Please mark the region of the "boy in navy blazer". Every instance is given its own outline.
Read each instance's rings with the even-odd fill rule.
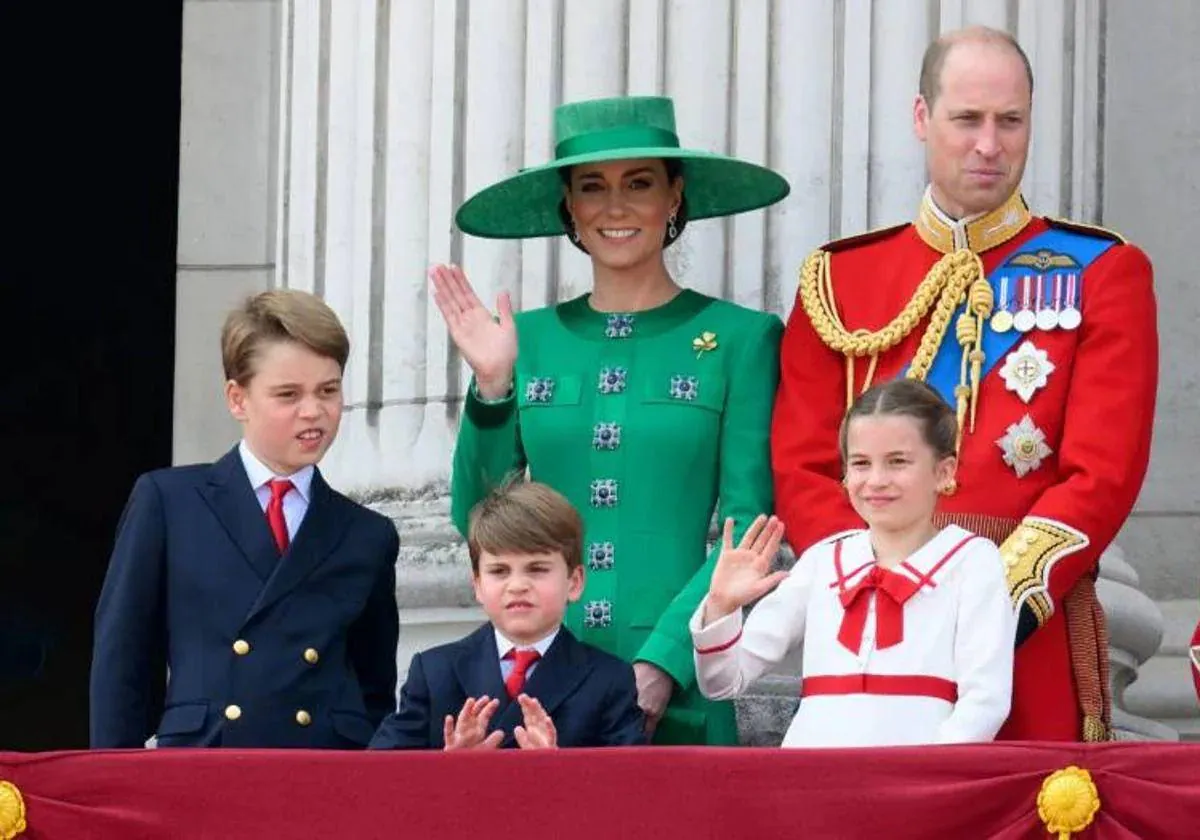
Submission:
[[[221,336],[227,406],[243,428],[243,440],[216,463],[159,470],[138,478],[123,514],[96,613],[90,689],[90,741],[94,748],[141,748],[152,734],[160,747],[364,748],[384,715],[394,709],[398,620],[394,586],[398,539],[393,523],[329,488],[316,466],[336,437],[342,412],[342,379],[350,342],[335,313],[319,298],[299,291],[275,290],[252,297],[228,316]]]
[[[520,481],[500,488],[478,504],[471,514],[468,539],[475,595],[491,621],[461,640],[417,654],[411,662],[397,712],[386,718],[369,745],[373,749],[459,749],[508,747],[533,748],[615,746],[645,743],[643,714],[638,706],[632,666],[620,659],[575,639],[562,623],[567,604],[580,598],[583,586],[581,517],[566,499],[545,485]]]

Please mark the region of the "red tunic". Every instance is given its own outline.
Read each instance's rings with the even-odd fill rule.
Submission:
[[[1133,507],[1147,468],[1157,380],[1158,343],[1151,266],[1143,252],[1129,244],[1115,244],[1088,266],[1082,284],[1082,325],[1076,330],[1031,331],[1022,337],[1046,352],[1055,369],[1027,405],[1005,384],[999,359],[980,384],[975,430],[963,433],[956,494],[942,499],[940,510],[968,528],[990,536],[988,523],[1008,523],[999,539],[1008,537],[1017,521],[1034,516],[1075,536],[1045,540],[1016,554],[1011,538],[1002,546],[1010,563],[1009,582],[1016,607],[1037,607],[1037,630],[1022,642],[1016,654],[1013,707],[1000,739],[1080,740],[1082,723],[1061,601],[1083,575],[1094,575],[1101,552],[1109,545]],[[777,509],[797,553],[832,533],[863,526],[843,493],[837,433],[846,405],[846,359],[819,339],[798,297],[782,343],[781,378],[771,432]],[[879,330],[900,312],[942,253],[927,244],[913,224],[828,245],[834,299],[846,330]],[[1022,478],[1004,460],[1000,439],[1027,414],[1043,433],[1052,453]],[[1006,242],[978,252],[989,274],[1025,242],[1050,227],[1046,220],[1021,216]],[[879,359],[874,382],[900,376],[913,357],[928,319]],[[855,394],[861,390],[869,361],[862,358],[855,363]],[[944,341],[955,341],[953,322]]]

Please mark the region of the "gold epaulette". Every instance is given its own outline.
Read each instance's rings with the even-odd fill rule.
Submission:
[[[1128,245],[1127,239],[1117,232],[1103,227],[1082,223],[1076,221],[1054,217],[1044,217],[1046,222],[1052,227],[1090,235]]]
[[[909,222],[878,228],[856,235],[828,242],[819,249],[829,253],[835,253],[883,239],[890,235],[910,226]]]

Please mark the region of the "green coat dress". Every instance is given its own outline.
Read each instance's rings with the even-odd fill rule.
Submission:
[[[644,660],[665,670],[678,685],[654,739],[657,744],[734,744],[737,732],[732,704],[707,701],[697,692],[688,619],[706,593],[717,552],[708,555],[706,540],[718,500],[720,520],[733,516],[738,537],[756,515],[773,511],[768,429],[778,376],[778,348],[783,327],[778,317],[686,290],[661,307],[632,314],[603,314],[591,309],[587,297],[516,315],[519,349],[511,398],[485,404],[469,389],[453,461],[452,510],[456,526],[465,533],[469,509],[514,470],[528,467],[531,478],[554,487],[574,504],[584,519],[585,588],[580,602],[568,607],[565,623],[578,638],[630,661]]]

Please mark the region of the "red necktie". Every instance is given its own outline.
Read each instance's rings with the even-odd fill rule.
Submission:
[[[876,591],[877,649],[884,649],[903,641],[903,605],[921,586],[906,577],[890,570],[876,566],[855,585],[838,594],[845,611],[838,636],[839,642],[854,654],[859,654],[869,605],[868,591]]]
[[[282,479],[274,479],[269,482],[271,494],[266,510],[266,516],[276,544],[281,555],[285,553],[289,545],[289,539],[286,520],[283,509],[283,498],[294,486],[290,480]]]
[[[536,649],[520,650],[513,649],[504,658],[513,660],[514,665],[509,675],[505,681],[505,686],[510,699],[516,698],[523,690],[526,680],[526,675],[529,668],[540,659],[540,655]]]

